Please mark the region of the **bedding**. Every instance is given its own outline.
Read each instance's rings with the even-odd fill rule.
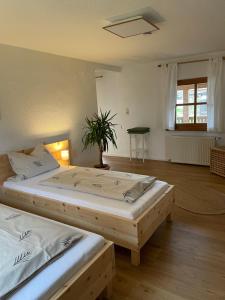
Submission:
[[[12,300],[47,300],[62,286],[73,276],[90,260],[101,250],[104,245],[105,241],[103,237],[94,233],[83,230],[77,228],[76,230],[82,234],[82,238],[80,239],[59,256],[48,264],[33,276],[27,280],[11,293],[3,299]],[[15,213],[22,213],[30,216],[34,216],[31,214],[17,209],[9,208]],[[47,220],[53,224],[59,224],[58,222],[51,220]],[[75,228],[64,224],[63,226],[70,228]],[[39,216],[38,218],[45,220],[45,218]],[[1,206],[8,207],[8,206],[1,205]]]
[[[135,219],[149,207],[168,189],[169,185],[165,182],[157,180],[153,183],[152,188],[142,195],[138,200],[131,204],[123,201],[116,201],[112,199],[71,190],[58,189],[54,187],[45,186],[38,184],[42,181],[51,177],[59,174],[62,172],[77,168],[72,166],[68,167],[62,167],[51,171],[23,181],[15,182],[8,180],[3,183],[3,187],[17,191],[33,194],[39,196],[45,197],[70,204],[76,205],[87,208],[99,211],[105,213],[107,213],[133,220]]]
[[[43,269],[28,280],[22,285],[13,292],[6,300],[49,300],[50,297],[73,276],[101,250],[104,245],[104,238],[99,235],[85,231],[78,229],[83,235],[82,239],[76,243],[60,256],[49,264]]]
[[[31,153],[30,155],[25,154],[23,153],[13,152],[9,152],[8,155],[9,161],[11,166],[13,170],[16,174],[17,176],[14,177],[14,180],[20,180],[30,178],[46,172],[50,171],[59,167],[59,164],[46,148],[42,144],[38,144]]]
[[[149,189],[150,189],[157,178],[148,176],[122,172],[108,171],[91,168],[79,167],[75,167],[74,169],[66,171],[54,176],[44,180],[39,183],[41,185],[48,186],[52,186],[58,189],[65,189],[77,191],[96,195],[117,200],[124,201],[130,203],[134,202],[143,194]]]
[[[23,282],[48,263],[54,258],[61,254],[75,243],[82,238],[82,233],[74,228],[65,226],[61,224],[52,222],[34,215],[30,215],[21,211],[16,210],[0,204],[0,251],[1,255],[0,266],[0,298],[1,298],[16,288]]]

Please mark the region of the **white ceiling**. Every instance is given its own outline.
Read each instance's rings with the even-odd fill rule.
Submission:
[[[163,60],[210,52],[225,50],[225,0],[0,0],[0,43],[62,55],[92,61],[109,64],[120,65],[126,62],[143,62],[151,60]],[[102,26],[109,24],[108,20],[119,20],[118,16],[130,17],[144,12],[151,16],[161,30],[149,35],[122,39],[102,29]]]

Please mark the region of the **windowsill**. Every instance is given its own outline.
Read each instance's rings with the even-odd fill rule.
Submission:
[[[165,131],[170,132],[179,132],[177,133],[182,132],[194,132],[207,133],[207,130],[194,130],[188,129],[190,130],[186,129],[187,130],[183,129],[178,129],[180,130],[175,129],[173,130],[169,129],[165,129]]]
[[[194,124],[187,123],[183,123],[181,124],[176,124],[175,127],[175,131],[199,131],[206,132],[207,130],[207,123],[192,123]]]
[[[191,130],[192,129],[176,129],[172,131],[179,132],[183,132],[181,131],[186,132],[207,132],[207,130],[203,130],[197,129],[199,130],[195,129]]]

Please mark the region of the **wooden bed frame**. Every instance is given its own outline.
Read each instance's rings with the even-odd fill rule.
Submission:
[[[113,242],[106,241],[103,249],[99,251],[97,255],[96,255],[86,264],[67,282],[52,296],[51,295],[50,300],[69,300],[73,299],[80,300],[95,300],[97,297],[102,296],[106,299],[110,299],[112,292],[112,286],[111,284],[115,269],[114,251]]]
[[[68,300],[72,299],[81,300],[96,300],[96,298],[102,296],[106,299],[110,299],[112,292],[112,280],[115,273],[115,263],[114,246],[112,242],[105,240],[103,247],[83,266],[65,283],[48,299],[51,300]]]
[[[7,205],[37,214],[54,220],[81,228],[104,236],[107,240],[111,240],[116,244],[131,250],[131,263],[136,266],[140,264],[140,250],[159,226],[164,220],[171,221],[174,202],[174,186],[169,186],[167,190],[148,208],[139,216],[133,220],[107,213],[62,202],[52,199],[9,189],[3,187],[2,184],[7,178],[13,175],[13,172],[9,163],[7,155],[0,155],[0,199]]]

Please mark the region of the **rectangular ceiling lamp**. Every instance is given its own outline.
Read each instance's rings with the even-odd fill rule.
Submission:
[[[131,19],[127,19],[117,23],[103,27],[103,29],[104,29],[122,38],[125,38],[142,34],[149,34],[155,31],[160,29],[142,16],[137,17]]]

